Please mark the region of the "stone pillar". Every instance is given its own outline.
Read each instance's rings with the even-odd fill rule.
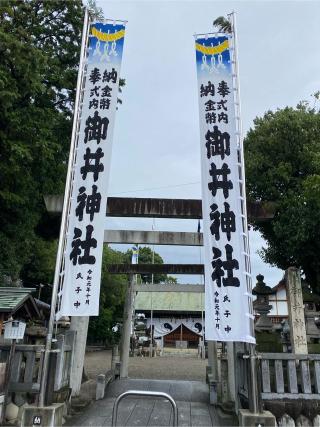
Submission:
[[[111,369],[114,371],[116,376],[120,374],[120,372],[116,372],[118,364],[119,364],[120,360],[119,350],[118,345],[114,345],[112,348],[112,352]]]
[[[235,403],[236,395],[236,391],[235,370],[235,343],[233,342],[227,342],[227,348],[228,370],[228,380],[229,396],[231,401]]]
[[[290,337],[292,349],[292,353],[299,354],[308,354],[305,323],[304,312],[304,308],[302,294],[300,271],[294,267],[290,267],[286,272],[285,276],[286,284],[288,307],[290,330]]]
[[[214,341],[208,341],[208,364],[211,369],[211,373],[214,380],[218,381],[219,376],[218,372],[218,368],[217,349],[217,343]]]
[[[99,374],[97,378],[96,391],[96,400],[99,400],[104,398],[106,385],[106,375],[102,374]]]
[[[75,342],[74,346],[72,368],[71,366],[70,386],[72,390],[72,396],[78,396],[80,393],[84,363],[86,345],[88,328],[89,320],[89,316],[82,316],[78,317],[72,317],[71,320],[70,330],[72,330],[76,332]]]
[[[217,342],[213,341],[207,341],[208,349],[208,358],[207,375],[207,379],[209,386],[209,390],[210,404],[214,404],[218,403],[218,399],[222,400],[221,399],[221,392],[219,384],[220,384],[218,363],[217,352]]]
[[[127,378],[128,376],[129,353],[130,349],[130,339],[132,327],[133,312],[134,300],[134,290],[133,292],[134,284],[134,276],[131,274],[129,277],[129,281],[125,303],[124,308],[123,321],[121,342],[120,357],[121,362],[120,369],[120,378]]]

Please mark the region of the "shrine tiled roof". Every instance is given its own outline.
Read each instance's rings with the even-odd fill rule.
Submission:
[[[11,312],[15,311],[25,303],[28,299],[32,298],[31,293],[36,289],[32,288],[26,288],[4,287],[0,287],[0,312]]]
[[[161,311],[173,311],[196,312],[204,311],[204,292],[180,291],[174,291],[148,292],[146,289],[142,290],[137,292],[134,304],[136,310],[142,310],[150,311],[148,310]],[[155,286],[154,284],[149,286]]]

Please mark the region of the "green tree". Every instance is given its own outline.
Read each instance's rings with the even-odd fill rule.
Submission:
[[[52,282],[54,274],[57,248],[57,240],[47,240],[37,237],[36,237],[33,243],[33,250],[29,257],[28,262],[23,267],[19,276],[23,278],[23,285],[29,287],[36,287],[40,292],[41,300],[51,305]],[[37,295],[39,295],[38,291]]]
[[[320,141],[320,114],[305,103],[301,103],[297,108],[286,108],[273,112],[269,111],[263,117],[254,119],[254,126],[248,133],[245,139],[245,155],[247,179],[247,191],[250,199],[265,202],[274,202],[275,210],[274,218],[270,221],[254,223],[254,228],[260,231],[268,246],[261,251],[262,256],[265,261],[284,270],[291,265],[301,268],[309,284],[319,291],[320,287]]]
[[[221,16],[219,17],[213,21],[213,26],[218,28],[218,31],[226,33],[231,33],[232,31],[232,26],[230,20],[222,16]]]
[[[69,1],[63,0],[23,0],[9,1],[3,0],[0,4],[0,136],[1,140],[0,151],[1,164],[0,175],[1,186],[0,195],[1,222],[0,227],[0,271],[14,278],[18,278],[23,267],[30,264],[33,257],[42,244],[39,239],[48,237],[47,227],[42,229],[43,222],[48,224],[42,195],[63,192],[71,130],[71,122],[80,46],[83,17],[83,8],[80,0]]]
[[[102,272],[100,296],[100,312],[98,317],[90,317],[88,336],[88,340],[92,342],[100,342],[110,344],[114,343],[119,339],[120,335],[111,331],[116,322],[122,322],[124,301],[128,285],[128,279],[127,275],[114,275],[108,273],[108,264],[123,263],[125,255],[121,251],[116,251],[105,245],[104,248],[102,264]]]
[[[162,264],[164,263],[162,258],[159,254],[155,252],[149,247],[139,247],[139,251],[138,264]],[[153,283],[162,283],[170,281],[172,283],[177,283],[177,281],[174,277],[163,274],[155,274],[153,278]],[[141,281],[144,283],[152,283],[152,274],[141,274]],[[125,263],[131,263],[132,257],[132,251],[130,248],[125,254]]]
[[[103,11],[101,7],[98,7],[95,0],[88,0],[87,2],[87,6],[92,17],[93,17],[96,19],[103,19],[104,17]]]
[[[0,197],[1,220],[0,227],[0,285],[4,275],[11,277],[14,281],[20,277],[29,284],[30,280],[52,281],[44,271],[56,256],[48,247],[54,247],[59,230],[59,219],[51,218],[46,212],[43,199],[43,195],[63,193],[69,152],[72,121],[84,12],[82,0],[1,0],[0,5],[0,136],[1,180]],[[102,10],[96,6],[94,0],[90,0],[89,7],[94,14],[100,16]],[[119,87],[125,84],[124,79],[120,79]],[[37,260],[35,255],[42,255]]]

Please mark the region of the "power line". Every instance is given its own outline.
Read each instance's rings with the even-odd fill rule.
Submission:
[[[196,181],[196,182],[183,183],[183,184],[170,185],[161,187],[157,187],[140,189],[127,191],[123,192],[117,192],[112,194],[111,196],[115,196],[115,195],[131,193],[144,191],[157,190],[164,189],[173,188],[190,185],[200,184],[200,181]]]

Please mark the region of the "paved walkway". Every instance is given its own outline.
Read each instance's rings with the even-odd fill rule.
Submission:
[[[176,401],[178,408],[179,426],[232,426],[237,425],[237,421],[224,415],[209,404],[208,387],[205,383],[205,368],[207,364],[206,360],[198,359],[196,352],[189,354],[183,351],[179,352],[174,349],[165,353],[162,357],[152,358],[133,357],[129,359],[129,376],[137,379],[117,380],[108,386],[105,399],[92,403],[82,414],[69,419],[66,425],[71,426],[111,426],[113,405],[116,397],[126,390],[140,390],[161,391],[170,394]],[[172,409],[170,403],[161,399],[127,397],[120,403],[117,426],[167,426],[172,425]],[[92,383],[92,396],[95,392],[95,385],[94,381],[97,375],[107,371],[111,364],[111,351],[100,351],[86,354],[86,371]],[[82,390],[89,396],[90,392]]]
[[[196,381],[173,381],[151,380],[137,380],[129,379],[127,380],[117,380],[108,387],[105,399],[96,402],[83,414],[68,421],[67,426],[111,426],[112,416],[112,411],[115,398],[124,391],[132,389],[139,390],[161,391],[169,393],[176,401],[178,408],[178,426],[214,426],[231,425],[230,419],[221,420],[221,418],[212,405],[208,404],[208,388],[206,384]],[[118,421],[117,426],[167,426],[172,425],[172,409],[169,402],[161,399],[147,398],[131,398],[127,397],[119,404]]]

